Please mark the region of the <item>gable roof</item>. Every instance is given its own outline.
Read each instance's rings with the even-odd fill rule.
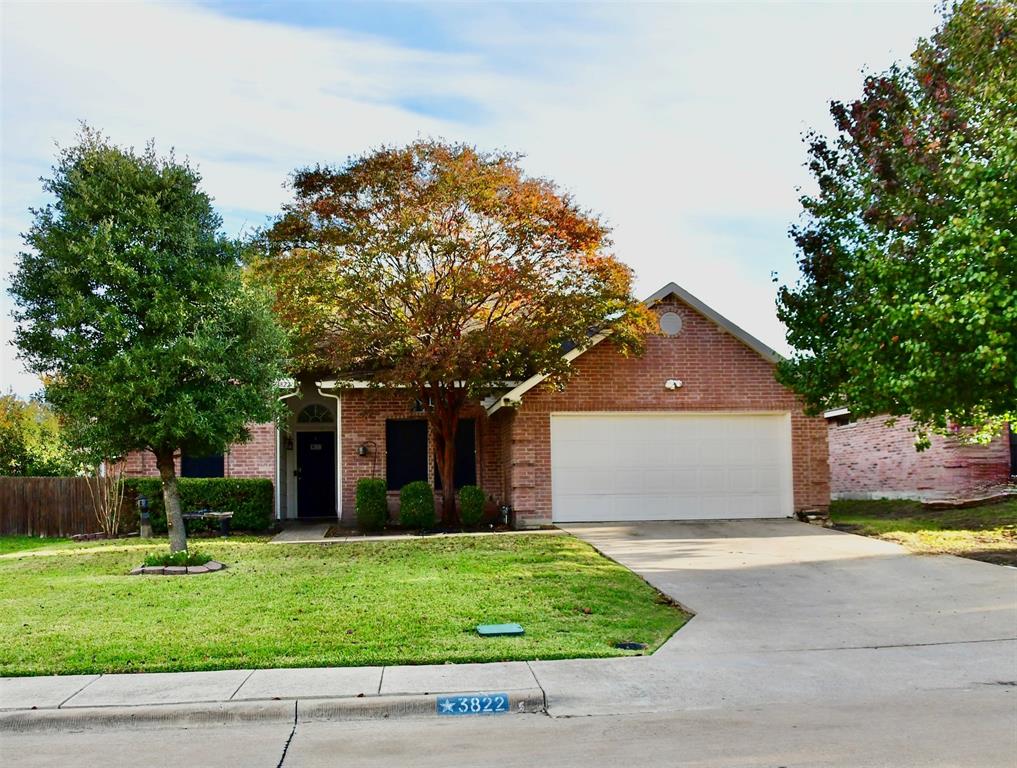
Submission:
[[[643,303],[648,307],[652,307],[673,295],[770,362],[776,363],[783,359],[781,355],[737,325],[720,314],[674,282],[670,282],[646,298]],[[518,404],[524,394],[539,384],[547,378],[546,374],[537,374],[524,381],[508,392],[494,400],[487,408],[489,416],[504,406]],[[610,335],[610,331],[605,331],[592,337],[589,345],[582,349],[574,348],[563,355],[564,359],[570,362],[598,344]]]
[[[767,345],[734,323],[723,316],[672,281],[646,299],[644,303],[651,307],[672,295],[675,296],[724,330],[768,360],[775,363],[781,361],[783,357]]]

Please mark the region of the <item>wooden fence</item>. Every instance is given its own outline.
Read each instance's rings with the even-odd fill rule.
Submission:
[[[96,519],[87,480],[82,477],[0,477],[0,535],[63,536],[97,532],[101,530]]]

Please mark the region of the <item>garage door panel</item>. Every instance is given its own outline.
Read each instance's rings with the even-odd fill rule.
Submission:
[[[551,416],[552,519],[563,522],[608,520],[701,519],[789,516],[792,508],[790,460],[790,421],[786,414],[587,414]]]

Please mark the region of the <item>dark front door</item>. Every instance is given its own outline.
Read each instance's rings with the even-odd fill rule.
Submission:
[[[336,473],[335,432],[297,432],[297,483],[298,517],[334,517],[336,513]]]

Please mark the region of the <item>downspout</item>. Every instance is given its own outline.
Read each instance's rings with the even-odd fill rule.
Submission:
[[[336,507],[337,519],[342,523],[342,434],[341,430],[342,418],[342,414],[341,410],[342,406],[341,397],[339,394],[333,394],[323,391],[323,387],[327,382],[316,382],[316,388],[319,395],[335,399],[336,403]]]
[[[283,447],[281,437],[281,431],[277,423],[276,428],[276,447],[275,470],[275,510],[277,520],[281,520],[281,481],[282,477],[281,462]],[[299,386],[294,391],[277,398],[280,402],[300,394]]]

